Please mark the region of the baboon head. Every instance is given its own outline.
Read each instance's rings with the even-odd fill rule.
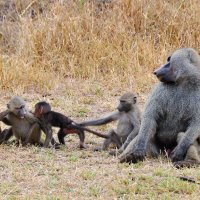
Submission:
[[[23,119],[24,118],[26,113],[27,113],[26,106],[26,105],[25,101],[21,98],[17,96],[14,96],[14,98],[13,96],[7,105],[8,109],[15,115],[19,118]]]
[[[50,104],[44,101],[40,101],[42,102],[38,102],[35,106],[34,116],[39,118],[43,116],[42,115],[47,113],[51,111],[51,107]]]
[[[155,69],[154,73],[160,81],[169,84],[173,84],[182,82],[186,80],[189,80],[193,78],[198,74],[200,74],[200,58],[198,54],[194,49],[190,48],[184,48],[176,50],[167,60],[167,63],[162,66],[156,70]]]
[[[128,92],[124,94],[120,97],[119,102],[120,100],[120,102],[117,108],[119,112],[128,112],[132,109],[133,109],[134,104],[136,104],[137,100],[137,96],[133,93]]]

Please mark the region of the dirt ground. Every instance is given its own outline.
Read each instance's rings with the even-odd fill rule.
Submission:
[[[20,147],[5,145],[0,145],[0,199],[75,199],[79,200],[86,199],[171,199],[199,199],[200,185],[183,181],[177,177],[181,176],[193,177],[196,181],[200,179],[200,172],[199,168],[186,169],[178,170],[173,167],[169,159],[162,157],[155,159],[148,159],[142,163],[134,164],[120,164],[117,157],[111,156],[106,152],[93,152],[93,148],[99,145],[103,140],[88,133],[86,137],[87,150],[79,150],[78,145],[79,141],[77,136],[72,135],[66,138],[66,145],[59,150],[34,147]],[[88,119],[99,117],[110,111],[114,110],[117,104],[118,97],[125,91],[109,90],[103,90],[101,85],[94,89],[96,85],[87,83],[87,89],[84,87],[86,83],[79,83],[79,90],[74,89],[77,82],[72,82],[66,87],[59,87],[55,90],[48,93],[41,94],[37,94],[33,92],[21,94],[27,102],[29,109],[32,109],[35,103],[40,100],[45,100],[52,104],[53,110],[61,112],[69,116],[78,122]],[[6,103],[13,94],[11,93],[2,92],[0,106],[1,110],[5,109]],[[142,94],[138,94],[139,104],[142,110],[147,95]],[[104,133],[110,128],[115,126],[114,122],[113,124],[102,127],[94,128]],[[1,123],[2,128],[6,126]],[[57,139],[56,133],[54,136]]]

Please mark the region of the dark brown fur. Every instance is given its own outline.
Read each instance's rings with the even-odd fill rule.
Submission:
[[[84,142],[85,138],[85,135],[84,130],[85,130],[94,134],[100,137],[107,138],[109,137],[107,136],[102,134],[80,126],[73,121],[68,117],[62,114],[57,112],[51,111],[51,106],[46,102],[39,102],[35,105],[35,109],[34,114],[40,121],[42,125],[43,124],[44,128],[46,126],[51,128],[52,126],[60,128],[60,129],[57,134],[58,134],[58,138],[60,143],[63,144],[65,144],[64,137],[69,134],[78,134],[78,135],[80,139],[80,148],[85,148]],[[54,144],[55,142],[53,139],[52,143]]]

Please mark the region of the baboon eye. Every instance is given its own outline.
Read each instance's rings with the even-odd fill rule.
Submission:
[[[17,110],[22,109],[26,106],[23,105],[19,107],[15,107],[16,110],[19,109]]]
[[[169,62],[171,58],[171,56],[170,56],[167,58],[167,62]]]

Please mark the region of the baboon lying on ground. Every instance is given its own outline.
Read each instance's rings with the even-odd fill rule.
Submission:
[[[120,148],[119,152],[122,152],[127,146],[133,138],[137,135],[139,130],[141,117],[141,113],[137,105],[137,98],[135,94],[134,93],[130,93],[128,92],[121,96],[119,100],[120,101],[116,111],[112,113],[105,117],[96,120],[88,121],[82,123],[79,125],[86,126],[96,126],[103,125],[109,123],[113,121],[118,121],[116,132],[115,130],[110,130],[109,133],[109,138],[105,140],[102,146],[95,149],[96,150],[105,150],[109,147],[110,143],[114,143],[118,148]]]
[[[199,166],[200,164],[200,138],[199,136],[189,148],[187,151],[185,158],[183,161],[178,161],[173,163],[175,167],[180,168],[184,167],[188,167]],[[183,137],[184,139],[185,133],[182,132],[178,134],[177,142],[178,144]]]
[[[51,105],[44,101],[40,102],[39,102],[35,105],[35,109],[34,114],[38,119],[43,126],[49,128],[47,129],[52,129],[52,125],[54,127],[59,127],[60,129],[57,134],[58,134],[58,138],[60,143],[63,144],[65,144],[64,137],[69,134],[78,134],[78,135],[80,139],[80,148],[85,148],[84,139],[85,141],[85,135],[84,131],[86,131],[103,138],[109,138],[109,136],[105,135],[84,127],[82,127],[77,124],[68,117],[62,114],[57,112],[51,111]],[[54,139],[52,137],[52,144],[55,145],[56,143]]]
[[[133,162],[133,163],[144,160],[146,154],[157,156],[162,149],[170,149],[176,146],[171,155],[172,162],[183,161],[188,149],[200,135],[200,57],[194,49],[188,48],[177,49],[167,60],[167,63],[155,71],[154,73],[160,81],[155,88],[147,101],[142,119],[140,130],[138,136],[132,140],[120,157],[120,162]],[[184,132],[185,134],[181,140],[177,143],[177,137],[180,132]]]
[[[0,117],[0,121],[2,121],[6,124],[11,126],[11,128],[7,129],[4,130],[1,134],[1,143],[7,141],[13,134],[22,144],[23,145],[30,144],[41,145],[45,147],[48,147],[50,142],[52,138],[52,133],[50,129],[45,129],[44,131],[46,135],[46,138],[44,144],[41,141],[41,127],[36,118],[26,109],[26,105],[25,101],[21,98],[16,96],[13,96],[7,105],[8,109],[7,111],[3,112]]]

